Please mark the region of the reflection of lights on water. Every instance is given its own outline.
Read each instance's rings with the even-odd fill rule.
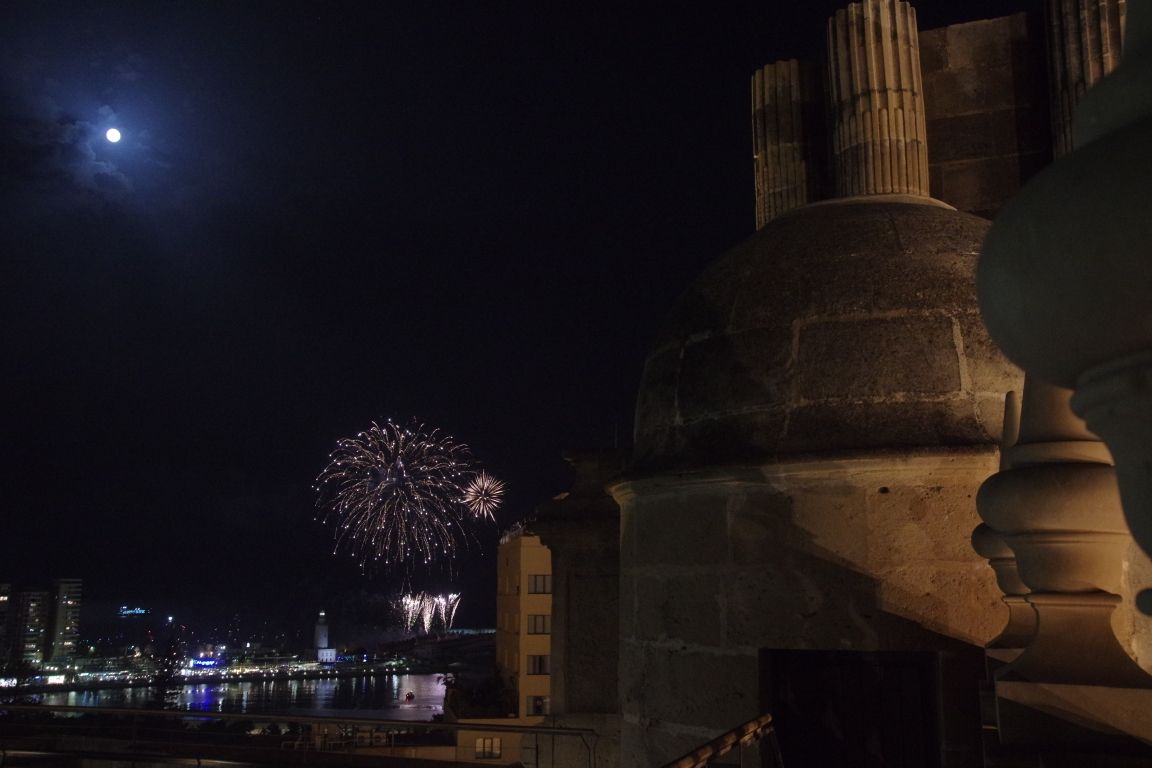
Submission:
[[[343,677],[327,677],[301,680],[227,681],[216,683],[188,683],[166,691],[164,707],[196,712],[246,713],[257,714],[287,710],[311,710],[378,709],[402,717],[404,712],[415,719],[426,719],[441,709],[444,690],[443,682],[433,675],[404,675],[366,675]],[[61,691],[43,695],[43,703],[52,706],[68,705],[143,708],[156,707],[162,689],[142,685],[136,688],[92,689],[81,691]],[[403,702],[403,696],[412,690],[416,698],[411,702]]]

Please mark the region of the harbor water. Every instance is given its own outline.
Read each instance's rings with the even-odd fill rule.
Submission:
[[[271,679],[263,681],[227,681],[178,685],[163,689],[154,687],[116,688],[47,692],[35,697],[43,704],[53,706],[80,706],[155,709],[196,712],[262,715],[277,714],[308,716],[343,716],[416,721],[427,721],[442,713],[445,688],[439,674],[382,674],[353,677],[309,679]]]

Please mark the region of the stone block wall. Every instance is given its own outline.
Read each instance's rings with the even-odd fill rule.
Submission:
[[[1052,157],[1044,42],[1039,15],[1021,14],[955,25],[919,33],[927,123],[931,195],[964,211],[991,219],[1028,178],[1050,162]]]
[[[769,709],[759,696],[761,649],[918,650],[971,653],[999,631],[1006,615],[991,570],[965,543],[978,521],[972,497],[981,481],[996,469],[996,451],[991,448],[800,460],[743,470],[716,470],[620,483],[612,489],[621,506],[621,765],[642,765],[668,760]],[[972,745],[944,744],[955,766],[976,765]],[[979,730],[976,722],[946,732],[973,735]],[[942,695],[962,698],[972,691],[953,686]],[[943,702],[948,713],[963,709],[965,701]]]

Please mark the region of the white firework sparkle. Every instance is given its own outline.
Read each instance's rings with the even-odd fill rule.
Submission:
[[[400,615],[405,631],[410,632],[419,624],[425,634],[430,633],[437,621],[444,631],[452,628],[461,597],[459,593],[433,595],[422,592],[401,595],[393,604]]]
[[[481,469],[472,479],[464,489],[463,502],[474,514],[478,518],[485,518],[491,521],[495,521],[494,512],[500,505],[506,484]]]
[[[429,568],[436,558],[453,558],[458,547],[471,539],[469,524],[484,517],[492,518],[490,511],[493,498],[498,498],[504,484],[497,482],[496,492],[481,491],[474,502],[469,503],[469,491],[485,473],[474,469],[469,448],[451,437],[414,422],[402,427],[390,421],[372,426],[355,437],[340,440],[316,482],[317,506],[324,511],[324,521],[334,525],[335,550],[347,552],[359,560],[363,568],[376,565],[405,570],[410,575],[418,564]]]

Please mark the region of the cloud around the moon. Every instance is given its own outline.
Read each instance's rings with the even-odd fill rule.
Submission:
[[[27,202],[36,200],[53,206],[84,206],[123,202],[132,194],[134,186],[130,177],[110,159],[99,156],[94,146],[97,142],[105,143],[104,129],[91,122],[48,107],[35,110],[27,110],[22,116],[14,116],[15,110],[5,109],[0,121],[0,138],[3,142],[6,170],[3,185],[11,191],[19,190],[21,199]],[[99,116],[106,120],[108,115],[114,116],[114,110],[104,107]]]

